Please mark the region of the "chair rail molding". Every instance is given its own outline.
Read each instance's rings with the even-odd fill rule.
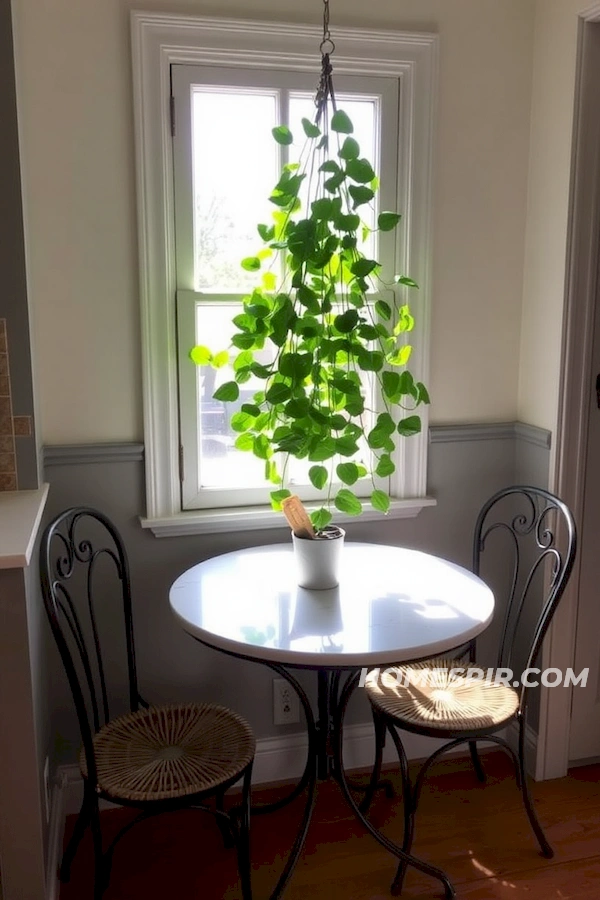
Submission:
[[[105,443],[74,445],[52,445],[44,447],[43,454],[43,462],[46,467],[103,463],[140,462],[144,459],[144,444],[138,443],[122,442],[124,443]]]
[[[551,445],[551,431],[521,422],[508,422],[504,423],[479,423],[475,424],[463,423],[447,425],[429,425],[429,442],[433,443],[483,441],[494,440],[521,440],[543,448],[549,449]],[[145,456],[144,444],[140,442],[100,442],[88,444],[56,444],[46,445],[43,449],[43,462],[46,467],[108,463],[137,462],[143,461]]]

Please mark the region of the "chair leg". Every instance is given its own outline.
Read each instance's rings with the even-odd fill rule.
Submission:
[[[98,800],[95,796],[90,802],[90,821],[93,839],[94,857],[94,900],[101,900],[108,882],[108,873],[106,870],[103,852],[103,847]]]
[[[401,770],[404,812],[404,837],[402,846],[403,852],[410,853],[414,837],[415,815],[415,805],[413,792],[410,781],[407,757],[401,740],[394,725],[390,723],[387,727],[394,743],[398,756]],[[397,871],[391,886],[391,894],[396,897],[401,894],[405,875],[407,870],[407,863],[401,860],[398,865]],[[446,897],[450,895],[446,891]]]
[[[243,900],[252,900],[251,873],[250,832],[251,790],[251,781],[252,765],[250,765],[244,776],[241,806],[239,812],[239,824],[237,840],[238,866]]]
[[[216,817],[216,821],[219,828],[225,849],[230,849],[235,846],[235,841],[231,826],[229,822],[224,816],[218,815]],[[224,800],[224,792],[219,792],[216,796],[215,802],[216,810],[221,813],[225,813]]]
[[[59,878],[62,883],[69,883],[71,871],[71,866],[84,833],[91,820],[91,811],[90,802],[86,792],[83,799],[81,808],[72,834],[66,849],[65,850],[59,868]]]
[[[469,741],[469,749],[474,770],[477,778],[480,783],[486,783],[486,777],[477,748],[477,741]]]
[[[528,786],[528,780],[525,765],[525,723],[523,718],[519,718],[519,747],[518,751],[519,771],[519,781],[524,804],[528,818],[540,847],[542,855],[548,859],[554,857],[554,852],[546,837],[537,817]]]
[[[364,797],[359,806],[360,811],[363,815],[367,814],[380,781],[383,753],[385,741],[386,725],[384,718],[372,706],[372,713],[375,735],[375,759],[369,783],[366,789]]]

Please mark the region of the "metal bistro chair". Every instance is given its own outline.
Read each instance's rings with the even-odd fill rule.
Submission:
[[[250,849],[250,782],[256,742],[247,721],[229,709],[211,704],[186,704],[151,707],[140,696],[137,682],[128,561],[123,543],[114,525],[99,511],[82,507],[66,510],[47,526],[42,538],[40,560],[43,597],[49,620],[63,663],[76,708],[83,745],[79,762],[84,782],[84,800],[72,836],[63,857],[59,873],[62,882],[69,881],[72,862],[86,827],[91,826],[94,851],[94,899],[100,900],[108,884],[113,850],[119,838],[143,817],[182,808],[200,808],[215,815],[227,846],[236,845],[243,899],[251,900]],[[102,655],[100,636],[102,623],[113,611],[110,623],[112,643],[123,625],[128,681],[126,697],[119,697],[128,713],[110,718],[105,665],[115,666],[115,653]],[[140,814],[120,832],[107,849],[103,850],[98,800],[103,799],[140,810]],[[243,778],[241,804],[227,813],[224,808],[224,792]],[[116,629],[114,614],[124,618]],[[204,803],[215,797],[214,807]]]
[[[509,752],[515,765],[517,780],[530,823],[544,856],[551,859],[553,851],[539,823],[527,784],[524,754],[528,686],[522,683],[516,689],[493,679],[472,680],[451,670],[461,666],[484,668],[476,662],[474,640],[465,649],[462,660],[451,655],[415,664],[395,666],[379,677],[377,671],[370,672],[365,685],[372,708],[376,733],[376,764],[371,783],[378,781],[385,735],[388,730],[398,751],[406,797],[410,798],[405,814],[404,850],[410,851],[414,835],[414,818],[424,779],[432,763],[443,753],[468,742],[476,775],[483,783],[485,776],[477,751],[477,740],[493,741]],[[502,558],[502,571],[508,582],[507,603],[503,618],[497,667],[513,668],[515,681],[522,671],[533,666],[571,573],[576,551],[576,528],[571,512],[561,500],[545,490],[524,486],[515,486],[499,491],[488,500],[480,511],[474,530],[473,573],[480,575],[484,556],[503,543],[507,556]],[[409,782],[406,757],[397,728],[418,734],[450,740],[431,755],[422,766],[413,787]],[[498,733],[512,721],[516,721],[519,735],[517,755]],[[392,885],[392,893],[399,895],[406,868],[401,862]],[[517,669],[517,655],[524,659],[523,669]]]

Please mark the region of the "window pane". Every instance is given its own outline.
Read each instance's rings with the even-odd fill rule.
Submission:
[[[251,453],[237,450],[234,445],[237,435],[230,427],[231,416],[240,409],[243,403],[252,402],[253,394],[264,388],[264,381],[254,377],[240,386],[240,394],[236,403],[226,403],[213,399],[213,394],[223,383],[233,380],[234,375],[231,366],[226,366],[217,370],[207,366],[197,368],[199,407],[199,471],[198,475],[200,488],[266,487],[267,483],[264,477],[264,463]],[[241,311],[241,304],[229,303],[215,304],[203,302],[196,305],[196,341],[216,351],[228,348],[235,329],[231,319]],[[267,349],[254,355],[257,361],[265,363],[272,361],[274,355]]]
[[[200,292],[245,292],[255,284],[255,276],[240,267],[241,258],[255,254],[261,242],[256,230],[258,221],[271,222],[272,205],[268,198],[278,178],[279,159],[278,148],[272,137],[271,130],[277,123],[278,98],[276,92],[194,86],[192,94],[192,144],[194,199],[194,269],[195,289]]]

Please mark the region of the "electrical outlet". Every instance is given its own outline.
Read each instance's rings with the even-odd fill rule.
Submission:
[[[45,805],[46,821],[49,822],[50,814],[50,785],[49,762],[49,757],[45,758],[43,773],[43,781]]]
[[[299,723],[299,699],[297,694],[285,679],[273,679],[273,720],[276,725]]]

